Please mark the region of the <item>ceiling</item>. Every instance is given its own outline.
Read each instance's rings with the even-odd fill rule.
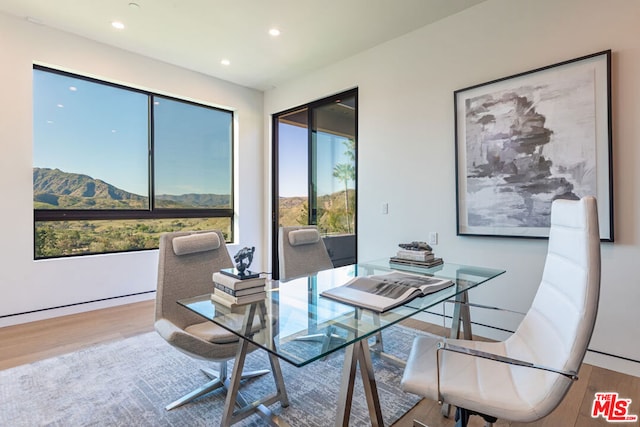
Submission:
[[[0,11],[25,19],[37,25],[45,25],[251,88],[268,90],[285,81],[336,62],[456,13],[485,0],[55,0],[0,0]],[[126,26],[121,30],[114,29],[110,24],[118,19]],[[278,28],[282,33],[275,38],[267,32],[272,28]],[[221,59],[229,59],[230,65],[221,65]]]

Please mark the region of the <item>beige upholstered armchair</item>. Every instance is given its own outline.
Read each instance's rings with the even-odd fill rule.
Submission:
[[[280,227],[278,244],[279,246],[279,280],[285,281],[304,276],[324,270],[333,268],[333,264],[329,256],[325,246],[316,226],[288,226],[290,227]]]
[[[458,407],[458,426],[465,426],[470,415],[482,415],[490,425],[496,418],[518,422],[531,422],[546,416],[558,406],[576,379],[592,335],[597,313],[601,275],[600,246],[596,201],[594,197],[585,197],[579,201],[557,200],[552,204],[550,233],[546,260],[539,288],[531,306],[514,334],[502,342],[486,342],[428,337],[415,338],[402,381],[403,390]]]
[[[321,236],[315,225],[295,226],[281,227],[279,231],[278,249],[279,269],[279,281],[286,281],[302,277],[333,268],[333,264],[329,256]],[[318,325],[314,323],[316,319],[310,318],[309,330],[312,334],[296,338],[297,340],[322,342],[325,347],[329,345],[332,340],[343,340],[343,338],[333,333],[334,329],[331,325],[322,333],[314,333]],[[315,292],[311,288],[316,286],[314,277],[308,277],[308,283],[310,299]]]
[[[205,232],[176,232],[163,234],[160,239],[155,319],[155,329],[169,344],[190,356],[219,363],[220,370],[203,369],[204,373],[211,379],[208,383],[170,404],[165,409],[170,410],[219,388],[225,388],[225,382],[228,378],[226,362],[236,355],[239,342],[237,336],[191,312],[176,302],[181,299],[207,294],[213,291],[212,273],[233,266],[222,234],[219,230]],[[243,373],[243,378],[266,374],[270,370]]]

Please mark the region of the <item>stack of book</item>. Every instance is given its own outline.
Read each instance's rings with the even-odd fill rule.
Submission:
[[[215,302],[231,308],[259,301],[266,297],[266,293],[265,289],[266,283],[266,279],[260,276],[248,279],[241,279],[228,275],[216,271],[213,275],[214,291],[210,298]]]
[[[399,249],[396,255],[390,258],[390,263],[398,265],[408,265],[419,266],[429,268],[443,264],[443,259],[435,256],[430,246],[427,250],[425,247],[418,249],[407,249],[403,248]]]

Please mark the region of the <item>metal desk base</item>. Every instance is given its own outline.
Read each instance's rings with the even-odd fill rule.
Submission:
[[[240,339],[240,344],[238,348],[231,377],[227,384],[228,392],[226,398],[224,412],[220,423],[221,427],[228,427],[252,414],[256,413],[271,426],[289,426],[286,422],[276,417],[267,406],[279,401],[283,407],[287,407],[289,402],[278,358],[274,355],[269,353],[269,359],[276,387],[276,393],[249,404],[239,392],[240,382],[245,361],[249,348],[249,342],[245,339]],[[265,321],[266,309],[264,302],[248,305],[243,325],[244,335],[248,336],[251,331],[256,311],[259,307],[262,327],[266,327]],[[235,406],[239,406],[238,410],[234,412]]]
[[[228,389],[223,416],[220,425],[227,427],[255,413],[265,420],[271,426],[289,426],[286,422],[275,415],[267,406],[279,401],[283,407],[287,407],[289,403],[278,358],[269,352],[270,363],[276,386],[276,393],[249,404],[239,392],[240,382],[245,360],[249,349],[249,342],[241,338],[231,377],[227,385]],[[335,425],[340,427],[348,425],[350,415],[356,376],[356,372],[359,366],[372,425],[376,427],[384,425],[370,351],[367,339],[362,339],[345,348],[345,357],[343,366]],[[248,333],[252,326],[249,319],[254,319],[257,308],[261,311],[260,321],[263,322],[266,311],[264,304],[259,303],[250,305],[247,310],[243,326],[243,330]]]
[[[341,383],[340,392],[338,398],[338,408],[335,423],[335,427],[340,427],[349,425],[349,420],[357,368],[359,364],[366,399],[369,410],[369,415],[372,426],[383,426],[384,424],[375,380],[370,352],[367,339],[361,339],[346,348]]]
[[[276,386],[276,393],[249,404],[239,392],[241,376],[249,346],[248,340],[241,339],[231,378],[226,385],[229,391],[226,397],[225,408],[221,422],[221,427],[228,427],[252,414],[256,413],[271,426],[290,426],[285,421],[274,415],[267,405],[280,401],[282,407],[287,407],[289,403],[278,358],[272,354],[268,354]],[[335,427],[348,425],[350,415],[356,376],[359,365],[372,427],[384,426],[368,340],[362,339],[346,348],[341,381]],[[461,326],[464,339],[471,339],[472,335],[467,291],[456,295],[456,300],[450,334],[450,338],[459,338]],[[247,319],[253,319],[258,308],[261,312],[261,322],[266,314],[266,308],[263,304],[251,304],[247,309],[243,328],[247,334],[252,328]],[[383,352],[381,339],[376,335],[375,352],[386,359],[399,365],[403,364],[401,360],[396,360]],[[449,417],[450,405],[442,404],[441,412],[443,416]],[[235,406],[240,407],[236,412]]]

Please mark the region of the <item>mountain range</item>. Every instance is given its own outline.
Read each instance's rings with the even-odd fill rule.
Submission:
[[[33,176],[34,208],[39,209],[148,209],[148,198],[118,188],[102,180],[93,178],[88,175],[64,172],[58,169],[41,168],[33,167]],[[183,195],[156,195],[157,207],[164,208],[230,208],[230,195],[212,194],[185,194]]]

